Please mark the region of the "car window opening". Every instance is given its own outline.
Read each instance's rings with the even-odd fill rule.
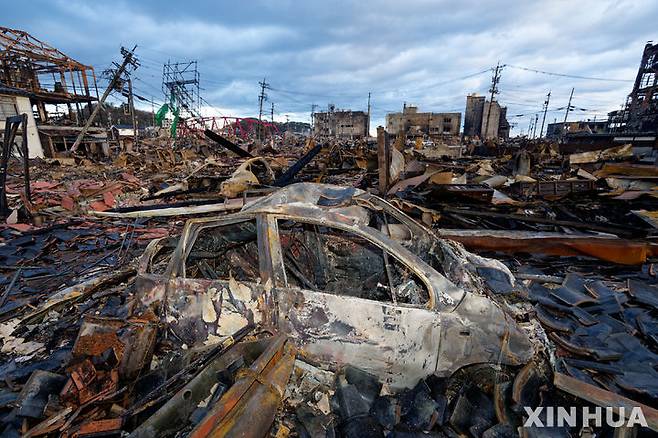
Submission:
[[[285,220],[279,222],[279,232],[285,269],[289,286],[340,295],[349,296],[384,302],[400,303],[421,306],[425,305],[429,300],[429,293],[424,283],[409,269],[385,251],[362,237],[339,229]]]
[[[257,230],[255,220],[231,224],[209,227],[205,227],[200,230],[187,258],[185,266],[185,278],[196,278],[228,280],[232,277],[238,281],[259,282],[260,277],[258,258]]]

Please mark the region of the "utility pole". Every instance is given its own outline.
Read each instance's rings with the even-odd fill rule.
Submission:
[[[568,104],[566,108],[565,115],[562,128],[562,136],[566,135],[566,124],[568,115],[571,108],[571,103],[575,88],[572,88],[569,99]]]
[[[138,140],[137,129],[137,124],[135,114],[134,102],[132,84],[132,79],[128,78],[129,104],[133,129],[133,145],[136,149]]]
[[[107,88],[83,127],[71,148],[69,152],[75,152],[79,146],[98,113],[99,113],[102,106],[109,95],[115,88],[120,78],[126,70],[126,69],[129,64],[135,68],[139,67],[139,62],[134,56],[134,52],[137,46],[133,46],[133,50],[129,51],[122,47],[121,52],[124,57],[123,62],[115,72]]]
[[[543,136],[543,131],[546,117],[547,113],[547,109],[550,101],[551,92],[549,89],[546,99],[544,103],[543,113],[543,117],[540,132],[540,138],[544,137]]]
[[[371,92],[369,92],[368,95],[367,114],[366,134],[366,140],[369,136],[370,119],[371,107],[371,103],[370,105],[371,99]]]
[[[313,131],[315,127],[315,119],[314,121],[315,114],[315,110],[318,106],[319,105],[313,104],[311,106],[311,135],[313,135]]]
[[[262,82],[258,82],[261,87],[261,91],[259,95],[259,120],[258,139],[260,142],[261,138],[262,123],[263,109],[263,104],[266,99],[267,101],[267,96],[265,90],[269,88],[269,84],[266,81],[265,77]]]
[[[538,122],[538,114],[535,114],[535,117],[533,127],[533,132],[532,137],[533,139],[536,138],[536,129]]]
[[[155,127],[155,120],[154,103],[154,97],[153,95],[151,99],[152,115],[152,126]]]
[[[274,121],[274,104],[275,103],[271,102],[271,122],[273,125]]]
[[[500,62],[498,62],[494,70],[494,73],[492,77],[492,84],[490,90],[490,98],[489,111],[485,123],[485,127],[483,135],[485,141],[487,137],[488,128],[490,123],[491,116],[495,95],[499,93],[497,86],[500,80],[500,74],[502,70],[502,66],[500,66]],[[496,128],[496,138],[498,131]]]

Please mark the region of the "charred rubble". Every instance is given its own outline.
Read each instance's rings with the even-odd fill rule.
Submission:
[[[652,436],[658,429],[658,323],[656,146],[608,143],[591,148],[547,139],[503,138],[481,140],[453,135],[428,140],[379,128],[377,138],[349,135],[308,136],[259,130],[243,137],[242,125],[215,130],[198,121],[182,119],[179,133],[161,127],[152,136],[104,137],[92,106],[79,111],[90,126],[51,127],[43,98],[58,99],[70,104],[97,101],[89,89],[73,95],[60,87],[44,97],[37,87],[20,93],[12,87],[4,92],[43,103],[37,136],[52,132],[45,155],[34,157],[27,114],[5,120],[0,184],[0,435],[10,437],[192,436],[353,437],[484,437]],[[610,407],[624,426],[616,428],[584,419],[581,408]],[[47,64],[53,72],[70,67],[84,77],[90,69],[58,52]],[[575,409],[573,425],[553,424],[549,409]],[[644,424],[625,426],[632,406],[642,408]],[[26,76],[38,68],[14,59],[12,66]],[[533,411],[547,427],[526,424]],[[32,52],[43,43],[28,39]],[[132,62],[132,52],[125,52],[126,66]]]

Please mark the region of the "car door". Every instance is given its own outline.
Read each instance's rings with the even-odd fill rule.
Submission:
[[[420,276],[398,255],[389,254],[380,243],[370,235],[340,223],[329,224],[320,220],[279,219],[276,223],[280,260],[285,272],[283,282],[276,282],[275,294],[277,302],[279,327],[296,340],[306,354],[335,365],[352,364],[378,375],[393,387],[400,388],[415,384],[418,379],[434,372],[436,368],[440,336],[440,313],[430,308],[432,291],[428,281]]]
[[[168,279],[160,292],[144,299],[158,300],[163,308],[166,321],[173,335],[188,346],[216,343],[250,323],[255,324],[261,322],[264,289],[261,273],[257,221],[254,216],[216,221],[199,220],[187,223],[169,269]]]

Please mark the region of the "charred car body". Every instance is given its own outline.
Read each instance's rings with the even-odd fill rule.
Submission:
[[[300,182],[246,205],[240,212],[218,218],[191,219],[187,223],[178,242],[169,237],[151,242],[140,263],[137,282],[141,305],[154,307],[166,322],[173,337],[188,346],[216,343],[248,323],[259,323],[267,329],[283,332],[292,338],[305,356],[331,366],[354,364],[377,375],[395,388],[407,387],[429,374],[446,376],[467,365],[479,363],[518,365],[527,362],[535,352],[525,331],[495,302],[483,293],[481,281],[476,272],[478,265],[500,270],[500,274],[512,276],[502,264],[467,252],[460,245],[441,239],[384,200],[357,189]]]

